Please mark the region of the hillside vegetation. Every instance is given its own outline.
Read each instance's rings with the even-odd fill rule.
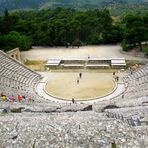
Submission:
[[[22,11],[16,12],[9,14],[6,8],[4,15],[0,17],[0,49],[4,49],[6,51],[16,47],[18,47],[22,50],[28,50],[32,45],[39,46],[64,46],[68,47],[69,45],[74,46],[78,46],[78,47],[82,45],[93,44],[97,45],[102,44],[110,44],[121,43],[124,50],[128,50],[132,48],[137,47],[137,45],[140,50],[144,50],[141,43],[148,41],[148,14],[129,14],[123,17],[119,21],[113,20],[108,9],[103,9],[102,10],[98,9],[85,11],[79,11],[74,9],[66,8],[57,8],[55,9],[35,11]]]
[[[94,9],[99,8],[106,8],[110,9],[111,14],[114,15],[122,15],[128,12],[137,12],[137,13],[141,12],[143,13],[148,11],[148,0],[5,0],[0,0],[0,13],[2,13],[6,7],[9,10],[11,10],[28,9],[26,10],[35,9],[39,9],[48,8],[52,9],[58,7],[65,7],[77,9],[82,10]]]

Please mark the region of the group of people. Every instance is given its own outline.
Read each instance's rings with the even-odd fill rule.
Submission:
[[[77,84],[79,84],[80,80],[82,77],[82,73],[79,73],[79,77],[77,79]]]
[[[27,96],[29,97],[22,95],[24,96],[20,95],[19,94],[16,98],[14,95],[10,95],[8,96],[3,93],[1,93],[0,102],[2,101],[3,102],[9,101],[10,102],[15,102],[13,101],[21,102],[25,101],[27,104],[31,102],[32,100],[30,96]]]

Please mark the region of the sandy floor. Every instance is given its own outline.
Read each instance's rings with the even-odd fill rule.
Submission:
[[[136,55],[131,56],[123,54],[119,51],[121,51],[121,47],[118,45],[104,45],[100,46],[85,46],[78,48],[74,48],[56,47],[58,48],[52,47],[46,47],[48,48],[42,47],[35,47],[29,51],[20,52],[23,59],[36,60],[47,60],[50,58],[67,58],[71,57],[72,58],[79,58],[77,57],[86,58],[89,56],[92,57],[97,57],[118,58],[122,58],[138,60],[142,58],[138,58],[134,56]]]
[[[79,75],[78,71],[74,73],[70,72],[68,73],[51,73],[51,77],[49,74],[49,80],[47,84],[46,85],[46,89],[50,95],[60,98],[71,100],[73,98],[75,98],[75,100],[87,100],[91,98],[95,98],[98,97],[103,96],[109,93],[114,89],[115,85],[113,81],[112,80],[112,74],[106,73],[90,73],[86,72],[82,74],[82,78],[80,80]],[[79,84],[77,84],[77,79],[79,79]]]

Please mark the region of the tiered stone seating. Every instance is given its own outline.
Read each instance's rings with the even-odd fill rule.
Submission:
[[[110,107],[105,109],[106,115],[109,117],[119,119],[128,122],[130,125],[135,126],[139,126],[148,125],[148,65],[147,65],[140,69],[139,69],[136,71],[129,74],[125,77],[124,76],[124,81],[126,85],[126,89],[124,93],[118,97],[114,98],[111,100],[107,101],[107,100],[101,103],[99,103],[96,105],[95,106],[96,111],[99,110],[97,111],[103,110],[106,106],[110,106]]]
[[[0,115],[0,147],[11,147],[13,148],[18,147],[22,148],[31,147],[59,147],[63,148],[68,147],[101,147],[110,148],[112,143],[116,143],[118,147],[127,147],[131,148],[148,147],[147,137],[148,129],[148,65],[126,76],[124,79],[126,86],[126,91],[119,97],[97,103],[91,104],[84,103],[79,104],[61,103],[53,101],[54,102],[39,97],[35,92],[35,87],[42,77],[39,74],[29,69],[20,63],[9,57],[0,50],[0,92],[9,95],[14,95],[16,98],[19,94],[24,95],[28,95],[35,99],[34,103],[28,105],[21,103],[15,102],[11,104],[7,102],[0,104],[0,111],[5,108],[5,105],[10,107],[11,109],[17,107],[23,107],[24,109],[21,114],[15,114],[9,113],[2,116]],[[89,106],[91,106],[90,111],[84,110]],[[86,64],[97,64],[90,61]],[[76,64],[81,64],[86,65],[81,61]],[[109,105],[113,105],[112,108],[107,108]],[[67,65],[71,63],[63,63]]]
[[[116,120],[105,117],[101,114],[98,114],[94,112],[77,112],[75,113],[62,113],[58,114],[56,113],[48,114],[42,113],[35,114],[29,113],[25,113],[22,115],[18,114],[17,116],[11,115],[2,116],[0,122],[0,147],[10,147],[14,148],[17,147],[21,148],[32,147],[38,148],[42,147],[61,148],[74,148],[79,147],[83,148],[87,147],[106,148],[111,148],[114,141],[118,147],[126,147],[130,148],[134,147],[136,148],[145,147],[145,143],[142,140],[143,136],[138,136],[138,134],[141,135],[141,133],[136,131],[127,124],[123,124],[120,120]]]
[[[138,106],[134,107],[130,107],[120,108],[116,109],[118,108],[114,109],[107,109],[105,110],[111,113],[121,114],[125,117],[123,118],[135,118],[135,119],[139,118],[139,119],[143,117],[147,114],[148,114],[148,106],[142,107],[144,106]]]
[[[138,98],[148,96],[148,66],[146,66],[136,71],[131,73],[124,78],[124,79],[126,86],[126,92],[124,94],[124,98],[128,98],[128,100],[134,98]]]
[[[27,93],[35,94],[35,90],[34,88],[35,86],[41,78],[41,76],[37,73],[29,69],[22,64],[6,55],[4,52],[0,51],[0,82],[1,86],[0,88],[0,92],[6,93],[7,94],[16,96],[21,93],[22,94],[27,95]]]

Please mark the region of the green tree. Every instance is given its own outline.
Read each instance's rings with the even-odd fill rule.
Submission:
[[[7,35],[1,37],[1,40],[9,34],[7,33],[14,31],[20,34],[20,36],[24,35],[28,37],[22,40],[29,39],[32,45],[43,46],[56,45],[61,46],[65,45],[69,43],[76,45],[84,44],[116,43],[121,41],[123,32],[120,25],[114,24],[109,12],[107,9],[100,10],[98,9],[85,11],[81,11],[75,10],[68,8],[58,8],[49,10],[45,9],[39,11],[38,10],[34,11],[24,11],[14,12],[9,14],[6,9],[4,15],[0,17],[0,33],[3,35]],[[17,45],[19,43],[15,40],[10,46],[14,46],[13,44]],[[3,46],[2,40],[0,45]],[[147,20],[145,18],[145,26]],[[12,40],[10,37],[9,36],[10,40]]]
[[[14,31],[11,31],[9,34],[5,35],[3,35],[3,41],[4,45],[3,49],[6,51],[10,50],[14,48],[19,47],[21,51],[22,50],[26,50],[31,48],[31,44],[29,40],[26,36],[22,35],[21,36],[18,32]]]
[[[145,39],[146,28],[144,24],[144,21],[142,17],[138,15],[127,15],[124,19],[125,27],[124,36],[124,40],[125,44],[128,44],[134,46],[138,45],[140,50],[142,51],[142,41],[146,40]]]
[[[71,20],[68,24],[69,31],[70,37],[70,42],[73,44],[75,44],[77,40],[80,40],[79,36],[80,34],[80,30],[81,26],[80,25],[80,21],[75,19],[75,18]]]
[[[4,16],[2,18],[2,22],[1,31],[3,34],[8,33],[11,29],[12,25],[11,22],[11,18],[7,9],[5,8],[4,12]]]
[[[144,39],[147,43],[148,40],[148,13],[143,16],[144,26],[146,30],[145,29]]]
[[[114,25],[110,28],[111,29],[107,31],[109,32],[104,32],[103,35],[103,39],[105,43],[120,43],[123,39],[123,30],[121,26],[119,25]]]
[[[0,32],[0,48],[1,50],[4,45],[3,38],[3,36]]]

